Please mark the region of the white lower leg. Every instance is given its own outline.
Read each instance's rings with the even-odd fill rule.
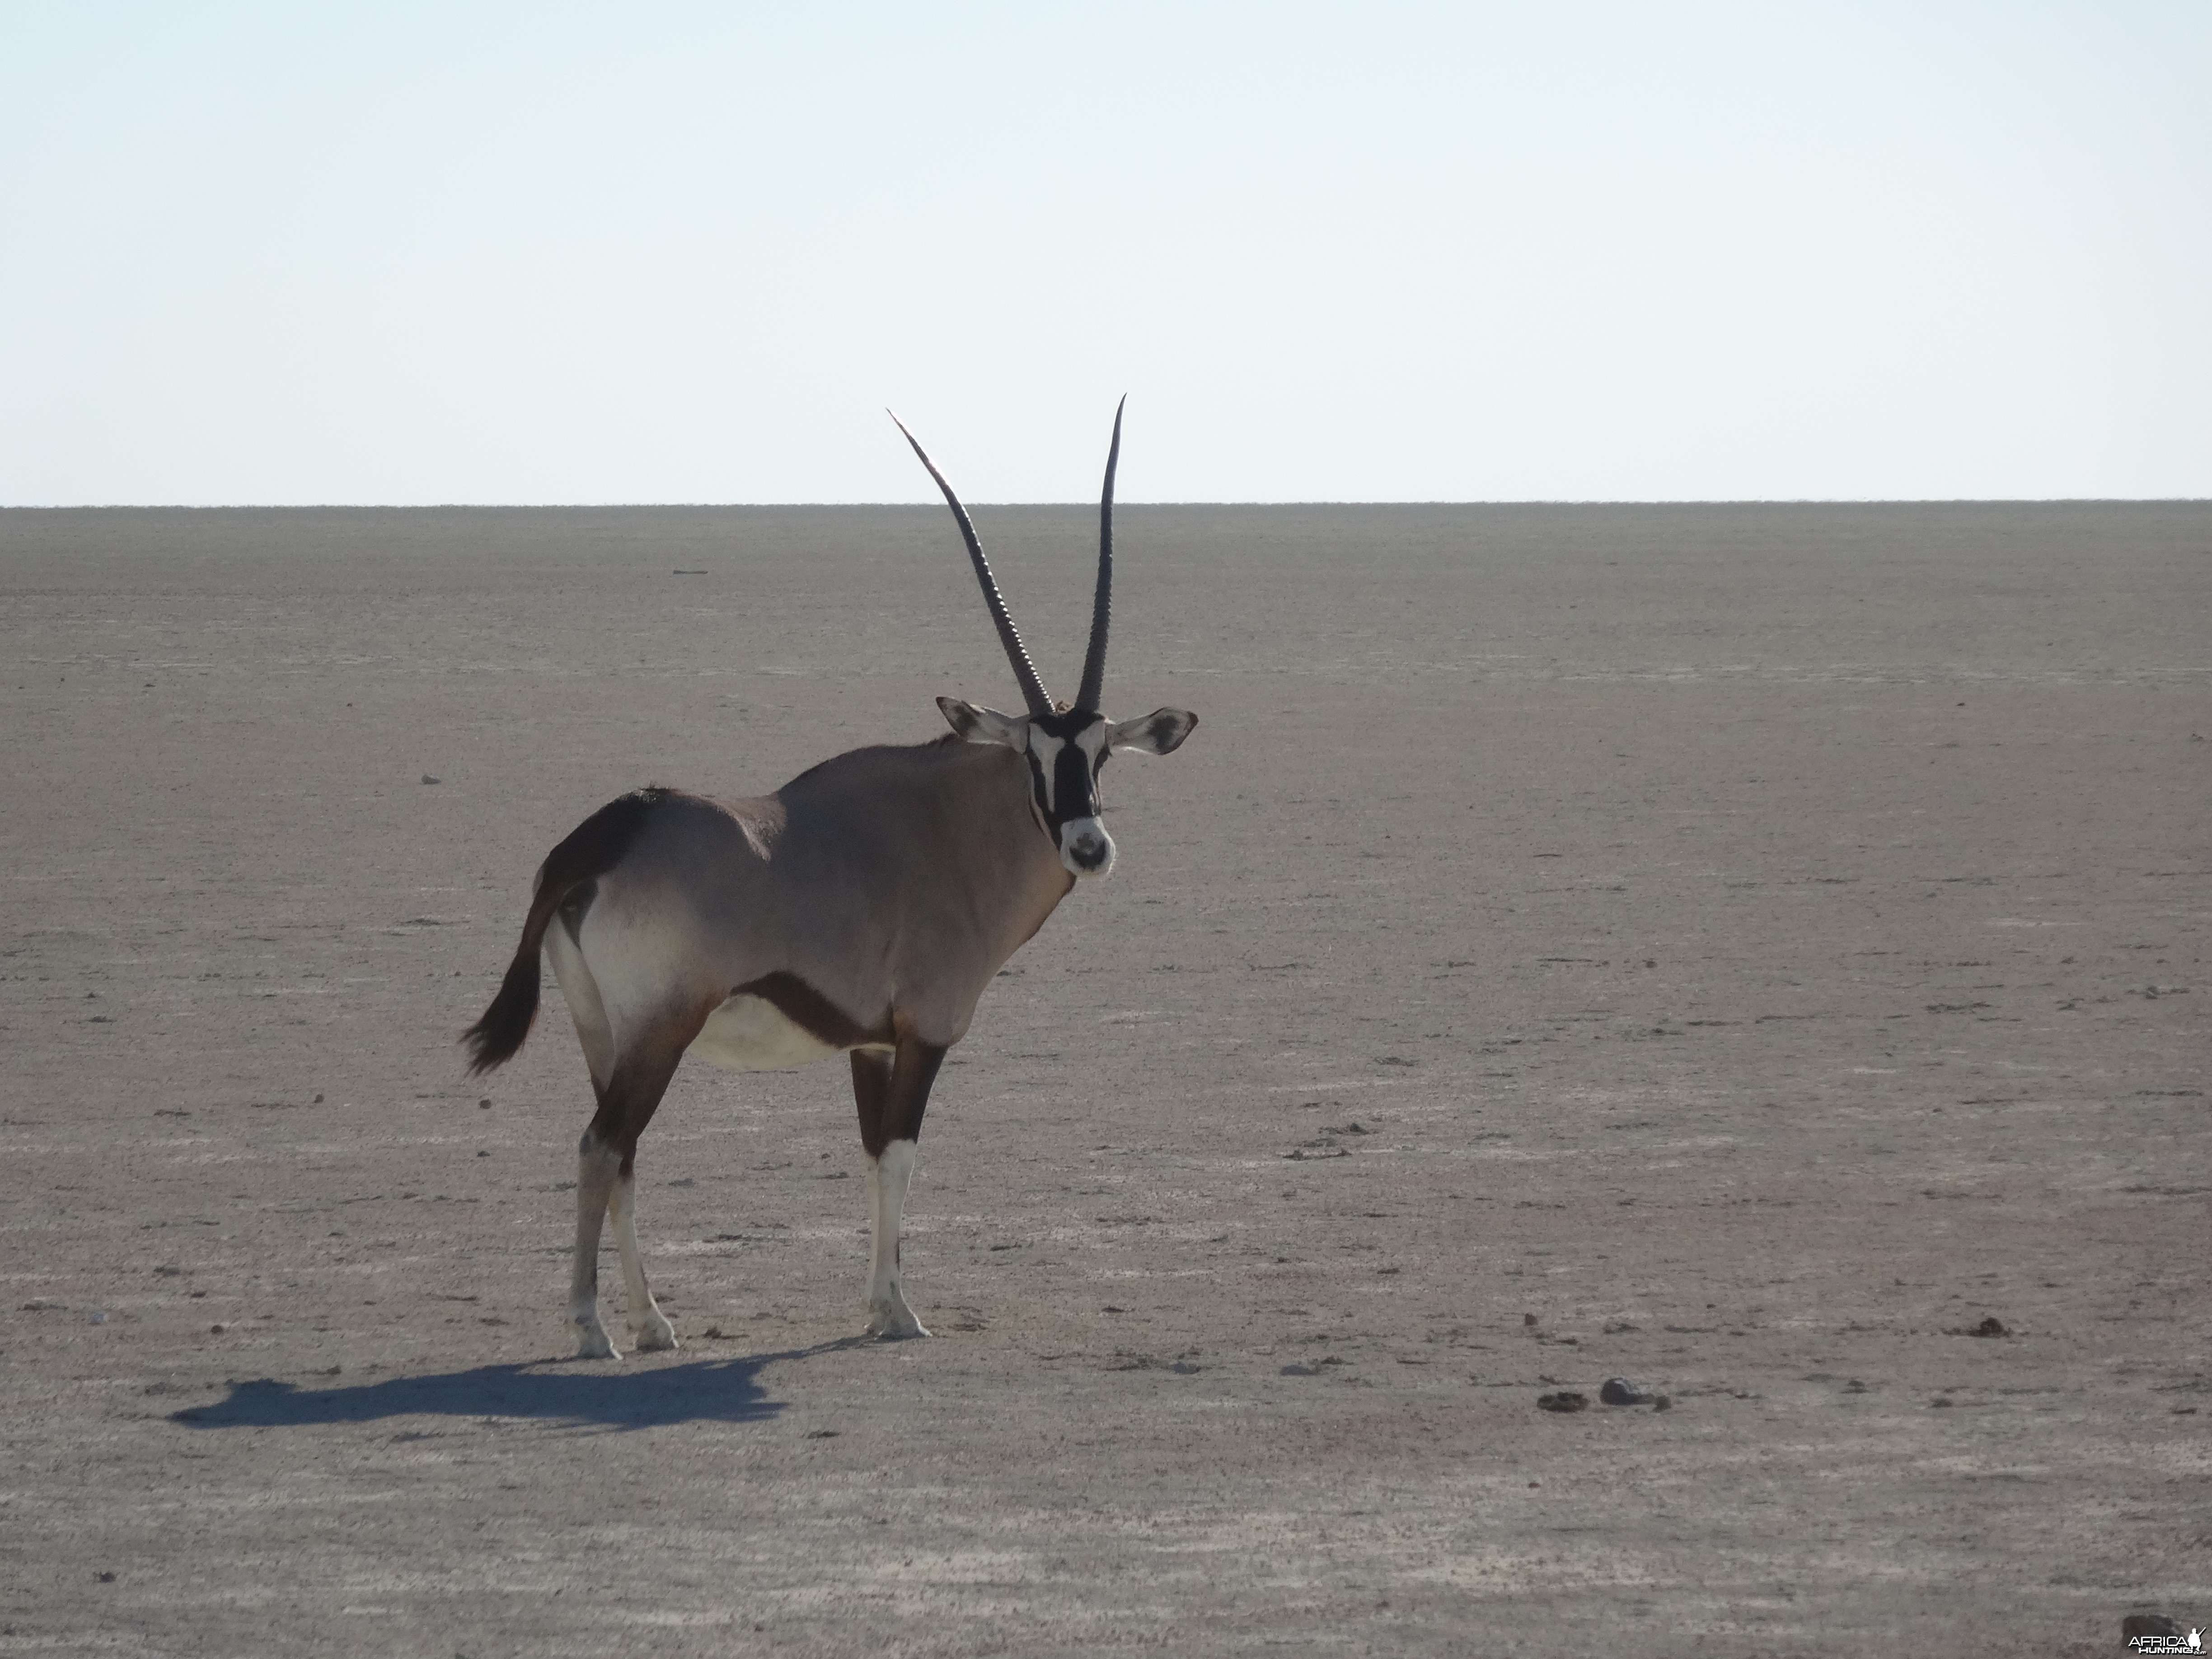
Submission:
[[[602,1224],[619,1166],[619,1156],[611,1149],[598,1146],[587,1134],[580,1151],[577,1190],[577,1225],[568,1315],[577,1336],[579,1358],[613,1358],[618,1356],[600,1321],[598,1310],[598,1260]]]
[[[635,1228],[635,1174],[617,1176],[611,1194],[610,1211],[629,1300],[631,1327],[641,1350],[668,1350],[678,1346],[673,1328],[651,1297],[643,1269]]]
[[[916,1146],[911,1139],[890,1141],[879,1159],[870,1159],[866,1182],[871,1215],[872,1261],[867,1300],[867,1334],[891,1338],[929,1335],[906,1304],[901,1286],[899,1246],[903,1206],[913,1171]]]

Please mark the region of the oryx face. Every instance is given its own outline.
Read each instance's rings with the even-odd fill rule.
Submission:
[[[1113,573],[1112,516],[1121,422],[1118,406],[1101,495],[1100,549],[1091,631],[1079,688],[1072,704],[1055,704],[1039,678],[1003,601],[975,529],[952,487],[902,423],[900,428],[952,510],[986,601],[1030,712],[1018,717],[944,696],[936,701],[956,732],[969,742],[1006,746],[1024,757],[1030,774],[1032,812],[1057,849],[1065,869],[1078,878],[1105,874],[1114,863],[1115,848],[1100,819],[1097,778],[1109,754],[1132,750],[1163,756],[1180,745],[1197,723],[1194,714],[1164,708],[1139,720],[1112,723],[1098,713],[1108,639]]]
[[[969,742],[1005,746],[1024,756],[1030,775],[1032,806],[1040,826],[1054,842],[1064,866],[1078,878],[1107,874],[1112,866],[1115,848],[1102,821],[1097,781],[1109,756],[1116,752],[1169,753],[1181,744],[1198,722],[1188,711],[1164,708],[1134,721],[1112,722],[1093,711],[1078,710],[1017,717],[945,696],[938,704],[956,732]]]
[[[1100,819],[1097,777],[1108,755],[1108,722],[1095,714],[1073,712],[1028,719],[1024,756],[1030,775],[1034,805],[1059,851],[1064,866],[1078,877],[1105,874],[1110,870],[1115,849]]]

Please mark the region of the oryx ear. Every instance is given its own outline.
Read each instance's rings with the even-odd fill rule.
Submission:
[[[1195,714],[1164,707],[1139,719],[1114,723],[1109,726],[1108,744],[1110,752],[1141,752],[1163,756],[1177,749],[1199,723]]]
[[[939,696],[935,702],[956,733],[968,742],[983,744],[1000,744],[1019,751],[1027,749],[1026,717],[1012,716],[956,698]]]

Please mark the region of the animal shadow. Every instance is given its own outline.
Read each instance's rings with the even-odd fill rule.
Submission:
[[[227,1400],[173,1413],[168,1420],[198,1429],[294,1427],[366,1423],[411,1416],[528,1419],[580,1428],[631,1430],[696,1422],[744,1423],[772,1419],[786,1404],[769,1397],[758,1377],[767,1365],[853,1346],[848,1339],[805,1349],[626,1370],[581,1370],[570,1362],[551,1361],[489,1365],[445,1374],[394,1377],[348,1387],[314,1389],[266,1377],[234,1382]]]

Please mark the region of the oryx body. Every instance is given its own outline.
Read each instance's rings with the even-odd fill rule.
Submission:
[[[640,1346],[669,1348],[676,1336],[648,1291],[635,1234],[635,1146],[687,1050],[734,1070],[786,1069],[848,1052],[866,1168],[873,1243],[866,1328],[882,1336],[927,1334],[902,1297],[897,1260],[900,1220],[927,1095],[946,1050],[964,1034],[984,988],[1081,877],[1109,870],[1114,849],[1098,819],[1097,775],[1113,751],[1170,752],[1195,725],[1195,716],[1171,708],[1116,725],[1097,713],[1111,585],[1110,513],[1119,420],[1103,501],[1099,585],[1089,659],[1075,707],[1054,708],[1023,651],[963,509],[924,454],[954,512],[1030,710],[1018,717],[940,697],[953,733],[928,744],[861,749],[823,763],[769,796],[728,802],[662,788],[641,791],[604,806],[556,848],[543,865],[517,952],[495,1000],[468,1035],[477,1071],[501,1064],[521,1046],[536,1009],[542,951],[570,1006],[599,1103],[580,1148],[576,1244],[569,1314],[585,1356],[615,1352],[597,1312],[597,1259],[603,1220],[611,1213]]]

